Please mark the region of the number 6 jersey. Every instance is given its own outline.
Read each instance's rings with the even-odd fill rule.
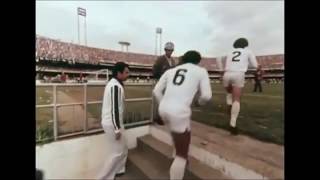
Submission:
[[[228,72],[246,72],[248,68],[249,63],[252,67],[257,68],[257,61],[254,54],[248,49],[244,48],[235,48],[237,49],[233,49],[233,51],[228,54],[225,67],[225,71]]]
[[[190,106],[194,97],[197,92],[199,92],[199,97],[198,101],[201,106],[211,99],[212,95],[211,87],[209,78],[207,70],[197,65],[190,63],[185,63],[174,68],[170,69],[163,74],[153,90],[153,92],[158,102],[160,102],[160,107],[164,102],[165,106],[173,107],[169,109],[176,113],[184,113],[191,114]]]

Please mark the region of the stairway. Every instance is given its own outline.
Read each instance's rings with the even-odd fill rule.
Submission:
[[[128,171],[124,176],[118,179],[135,179],[133,178],[142,179],[169,179],[169,171],[171,164],[173,160],[172,155],[172,147],[167,144],[160,141],[156,139],[150,135],[146,135],[137,139],[137,147],[129,151],[128,161],[128,165],[127,169],[134,169],[135,173],[129,175]],[[186,169],[184,179],[230,179],[222,174],[221,172],[210,167],[206,165],[191,157],[189,157],[189,164]]]

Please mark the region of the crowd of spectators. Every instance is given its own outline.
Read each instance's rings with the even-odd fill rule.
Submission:
[[[67,42],[64,42],[57,40],[37,35],[36,40],[36,57],[37,61],[45,59],[55,61],[69,61],[73,62],[90,64],[109,63],[114,63],[117,61],[126,61],[129,65],[152,66],[157,57],[154,55],[143,54],[117,51],[97,48],[89,47]],[[267,56],[257,56],[257,61],[261,65],[263,69],[284,69],[284,55],[269,55]],[[216,58],[205,58],[205,56],[199,65],[206,68],[210,71],[214,71],[219,70],[216,60]],[[226,57],[222,57],[222,64],[224,65]],[[174,57],[174,60],[178,63],[179,59],[178,57]]]

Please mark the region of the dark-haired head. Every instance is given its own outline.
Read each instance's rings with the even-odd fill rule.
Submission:
[[[248,45],[248,40],[245,38],[240,38],[236,40],[233,45],[234,48],[244,48],[248,46],[249,44]]]
[[[125,81],[129,75],[129,65],[123,62],[117,62],[114,66],[112,70],[112,77],[117,79],[121,81]]]
[[[201,57],[200,53],[194,50],[189,50],[191,51],[188,51],[183,55],[181,59],[182,63],[190,63],[197,64],[201,61]]]

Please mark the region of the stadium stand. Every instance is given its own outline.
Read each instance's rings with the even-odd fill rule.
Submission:
[[[36,66],[38,66],[38,73],[46,73],[50,76],[52,72],[52,67],[56,69],[56,73],[64,71],[67,73],[73,71],[74,73],[87,72],[102,69],[109,69],[117,61],[124,61],[128,63],[132,72],[134,78],[139,77],[152,77],[151,70],[153,64],[157,57],[154,55],[126,52],[116,51],[112,50],[89,47],[67,42],[64,42],[46,37],[38,35],[36,37]],[[283,78],[284,68],[284,55],[282,54],[275,55],[257,56],[258,63],[262,65],[263,70],[269,75],[276,74],[275,78]],[[219,75],[219,69],[215,58],[203,57],[200,66],[205,67],[208,71],[212,78],[217,78]],[[222,63],[224,67],[226,57],[222,57]],[[180,57],[174,57],[175,61],[178,63]],[[249,70],[248,76],[250,79],[252,73]]]

